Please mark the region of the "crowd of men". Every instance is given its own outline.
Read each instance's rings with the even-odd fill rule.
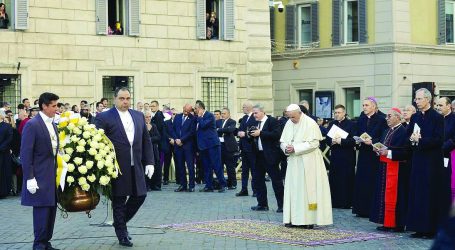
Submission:
[[[454,105],[449,98],[443,97],[433,101],[432,94],[426,89],[418,89],[414,102],[418,110],[411,104],[402,109],[393,108],[384,113],[379,110],[378,103],[374,97],[364,98],[362,105],[363,111],[356,121],[349,119],[344,105],[336,105],[334,109],[334,120],[325,126],[309,113],[308,101],[299,105],[291,104],[284,112],[282,117],[274,117],[266,114],[263,105],[246,102],[241,106],[244,114],[238,122],[232,118],[228,107],[210,113],[202,101],[198,101],[193,105],[186,103],[180,112],[164,105],[162,111],[157,100],[149,103],[137,102],[135,109],[144,114],[146,126],[153,145],[155,170],[151,179],[146,181],[148,191],[160,191],[163,185],[169,185],[171,161],[175,163],[176,192],[195,192],[196,183],[205,184],[199,192],[225,192],[237,189],[236,169],[241,158],[241,184],[236,196],[249,196],[249,186],[250,174],[252,195],[256,198],[258,204],[250,208],[255,211],[269,211],[265,180],[271,181],[276,200],[276,212],[283,213],[283,222],[288,226],[311,228],[315,225],[325,225],[332,224],[331,208],[352,209],[353,214],[379,224],[377,230],[393,232],[415,232],[410,236],[420,238],[433,238],[438,228],[448,220],[451,205],[455,198],[455,122]],[[3,166],[10,158],[7,153],[13,155],[10,167],[20,163],[13,161],[18,156],[20,137],[24,125],[38,113],[25,98],[14,118],[6,102],[0,113],[1,119],[7,121],[0,124],[0,162]],[[68,104],[58,103],[58,111],[54,122],[58,123],[58,114],[69,110],[93,122],[98,114],[109,109],[107,98],[97,101],[95,112],[91,112],[86,100],[72,107]],[[20,192],[20,177],[9,182],[3,173],[0,197]],[[330,148],[328,175],[319,148],[323,143]],[[11,167],[13,172],[2,171],[8,178],[20,174],[20,167]],[[223,173],[226,166],[227,180]]]

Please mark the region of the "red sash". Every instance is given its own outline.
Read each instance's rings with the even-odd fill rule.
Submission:
[[[380,161],[386,163],[386,179],[385,200],[384,227],[392,228],[396,227],[396,209],[398,189],[398,183],[399,161],[393,161],[385,156],[380,155]]]

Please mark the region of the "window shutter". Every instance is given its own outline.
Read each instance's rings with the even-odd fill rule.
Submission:
[[[197,20],[196,34],[198,39],[206,39],[206,1],[204,0],[197,0],[196,12]]]
[[[275,23],[275,9],[272,5],[272,7],[269,7],[270,17],[270,37],[273,42],[275,40],[275,36],[274,31],[275,31],[274,27]]]
[[[366,11],[366,4],[367,6],[366,0],[359,0],[358,4],[359,22],[359,43],[367,43],[368,41],[367,24]]]
[[[332,3],[332,44],[333,46],[337,46],[341,44],[340,35],[340,20],[341,22],[340,14],[341,8],[340,4],[340,0],[333,0]]]
[[[445,9],[445,0],[438,0],[438,44],[446,44],[446,25],[445,14],[446,10]]]
[[[296,20],[295,15],[295,9],[296,9],[294,5],[286,5],[285,9],[286,21],[286,38],[285,47],[295,48],[296,47],[295,34],[295,24]]]
[[[224,40],[234,40],[235,32],[235,25],[234,8],[235,8],[234,4],[234,0],[224,0],[224,15]]]
[[[128,24],[129,30],[128,32],[130,36],[139,36],[140,34],[140,0],[129,0],[128,9]]]
[[[95,5],[96,3],[96,33],[102,35],[106,35],[107,33],[107,0],[96,0]]]
[[[28,21],[28,4],[29,6],[28,0],[16,0],[15,3],[15,21],[14,19],[15,25],[15,29],[20,30],[24,30],[28,29],[29,22]]]
[[[317,2],[311,4],[311,28],[312,42],[318,42],[319,40],[318,20],[318,4]]]

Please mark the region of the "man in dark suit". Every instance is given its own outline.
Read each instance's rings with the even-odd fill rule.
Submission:
[[[194,153],[195,153],[194,144],[194,138],[196,126],[196,118],[191,114],[192,108],[191,104],[186,104],[183,108],[183,113],[176,115],[173,123],[174,149],[174,158],[176,166],[176,171],[178,175],[178,179],[180,186],[174,192],[182,192],[187,190],[190,192],[194,192],[195,182]],[[188,169],[189,179],[189,184],[187,188],[187,182],[185,163]]]
[[[165,120],[164,124],[165,126],[164,130],[165,134],[161,137],[161,141],[162,151],[164,153],[163,162],[163,185],[168,185],[169,183],[169,172],[173,154],[174,150],[174,143],[173,118]]]
[[[118,163],[122,174],[112,182],[112,196],[113,217],[114,221],[113,225],[120,245],[131,247],[134,246],[128,233],[126,224],[136,213],[145,200],[147,191],[145,181],[144,174],[151,178],[154,171],[154,159],[153,150],[149,134],[147,130],[143,114],[137,111],[130,109],[131,103],[131,95],[128,88],[124,87],[115,90],[114,97],[115,107],[97,115],[95,121],[96,128],[104,129],[106,135],[112,142],[114,146]]]
[[[22,205],[27,206],[33,206],[34,243],[32,248],[37,250],[54,249],[49,241],[52,239],[56,213],[56,157],[59,145],[57,128],[53,122],[57,109],[57,104],[58,96],[51,93],[42,93],[39,98],[39,106],[40,110],[39,115],[29,121],[23,129],[20,155],[22,163],[23,177]]]
[[[241,154],[242,160],[242,188],[240,192],[236,193],[236,196],[248,196],[248,184],[250,173],[251,172],[252,179],[251,183],[254,197],[256,193],[255,182],[255,157],[253,151],[253,141],[248,134],[248,129],[255,126],[256,122],[253,115],[252,110],[253,106],[251,102],[245,102],[242,107],[244,114],[241,120],[237,135],[239,137]]]
[[[200,156],[202,160],[202,164],[204,169],[205,187],[199,191],[204,192],[213,192],[213,181],[212,179],[213,173],[214,171],[221,187],[218,192],[225,192],[226,184],[221,165],[221,155],[220,142],[216,130],[215,119],[214,115],[206,111],[204,103],[200,101],[197,101],[195,107],[198,114],[197,123],[197,144],[200,151]]]
[[[269,210],[267,198],[267,188],[265,184],[265,174],[267,172],[271,179],[278,207],[277,212],[282,214],[283,210],[283,205],[284,187],[279,168],[280,154],[280,142],[281,130],[280,125],[276,118],[271,116],[265,115],[264,108],[261,104],[258,104],[253,107],[253,113],[257,122],[256,124],[257,130],[251,131],[250,135],[254,138],[254,151],[256,158],[256,184],[258,205],[251,207],[252,210],[257,211],[266,211]]]
[[[236,189],[237,185],[236,172],[235,173],[236,164],[236,160],[234,156],[238,149],[237,141],[235,140],[234,133],[236,129],[236,121],[230,118],[230,110],[227,108],[223,108],[221,112],[221,122],[217,123],[217,130],[218,134],[221,144],[221,152],[222,170],[224,165],[226,165],[227,172],[228,176],[227,185],[228,189]]]

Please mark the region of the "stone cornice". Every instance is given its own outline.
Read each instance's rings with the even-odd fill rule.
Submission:
[[[320,57],[345,56],[348,55],[371,54],[380,53],[390,53],[394,52],[427,54],[446,55],[455,56],[455,46],[447,45],[434,45],[436,46],[428,45],[406,44],[392,43],[388,43],[386,44],[362,45],[356,45],[340,46],[328,48],[308,48],[289,50],[282,52],[272,52],[272,60],[274,61],[305,58]]]

